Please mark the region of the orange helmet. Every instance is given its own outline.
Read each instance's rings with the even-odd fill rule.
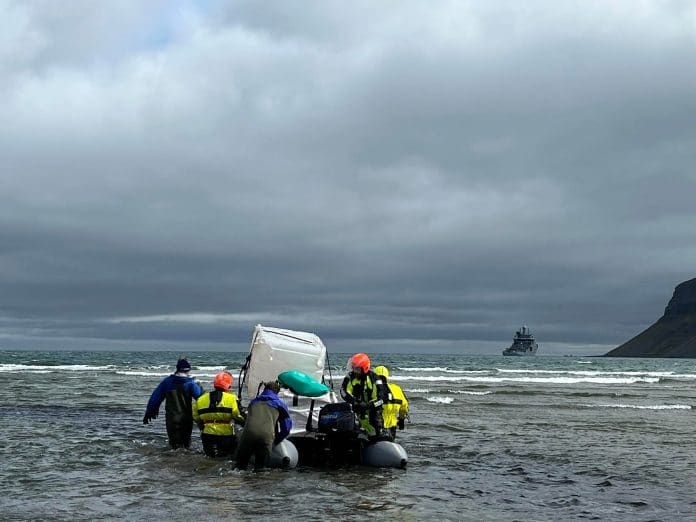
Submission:
[[[349,363],[350,370],[357,372],[358,368],[362,369],[362,373],[367,373],[370,368],[370,361],[369,356],[363,353],[359,353],[352,356]]]
[[[222,372],[215,375],[214,382],[214,387],[219,388],[227,392],[231,387],[233,382],[233,378],[231,374],[227,372]]]

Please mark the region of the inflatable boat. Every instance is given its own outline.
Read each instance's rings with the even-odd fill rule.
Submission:
[[[336,394],[330,368],[327,350],[320,338],[312,333],[268,327],[257,325],[254,330],[250,350],[238,378],[238,396],[240,400],[253,399],[261,390],[265,381],[278,380],[283,387],[279,395],[288,406],[294,426],[289,437],[274,447],[271,459],[271,466],[289,468],[299,465],[307,466],[332,467],[349,464],[382,467],[406,468],[408,457],[403,447],[396,442],[381,440],[370,440],[360,427],[355,414],[348,403],[343,402]]]

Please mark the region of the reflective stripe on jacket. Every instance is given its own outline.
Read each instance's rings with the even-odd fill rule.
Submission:
[[[341,388],[341,395],[344,400],[352,405],[354,410],[358,417],[361,426],[370,436],[382,430],[383,426],[382,411],[384,400],[387,394],[383,379],[372,371],[369,371],[365,374],[356,375],[351,373],[344,378]],[[363,409],[362,404],[368,405],[366,409]]]
[[[351,374],[346,376],[342,384],[341,393],[342,397],[348,402],[353,403],[358,402],[364,402],[378,407],[382,405],[383,393],[383,379],[370,370],[367,374],[355,376]]]
[[[203,433],[211,435],[223,435],[228,436],[234,434],[234,428],[232,422],[236,420],[243,422],[244,418],[241,414],[239,409],[238,400],[235,394],[218,390],[205,393],[192,405],[194,423],[196,422]],[[219,398],[218,404],[211,404],[211,395],[215,398]]]

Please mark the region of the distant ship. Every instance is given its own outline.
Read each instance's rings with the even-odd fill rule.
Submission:
[[[536,355],[538,347],[534,337],[526,326],[522,326],[522,328],[515,333],[512,345],[501,352],[505,356],[531,356]]]

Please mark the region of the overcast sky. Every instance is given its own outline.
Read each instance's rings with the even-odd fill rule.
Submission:
[[[0,0],[0,348],[248,349],[254,324],[313,331],[334,351],[445,351],[499,354],[523,323],[536,334],[541,353],[603,353],[641,332],[661,315],[677,283],[696,277],[696,10],[693,1],[483,1],[291,2]]]

